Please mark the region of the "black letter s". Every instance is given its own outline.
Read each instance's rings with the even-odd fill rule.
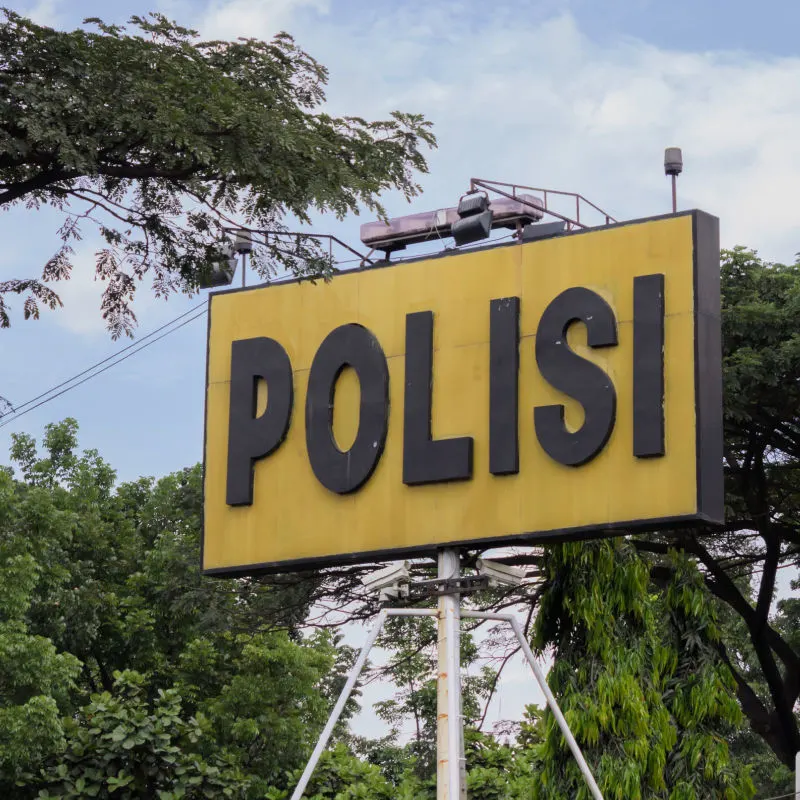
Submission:
[[[537,330],[535,346],[537,364],[543,377],[555,388],[580,402],[584,409],[585,419],[583,427],[572,433],[564,425],[564,405],[553,405],[534,408],[534,422],[538,440],[550,457],[564,465],[579,466],[593,459],[606,444],[613,430],[616,411],[616,393],[610,378],[600,367],[578,355],[568,347],[567,332],[572,322],[581,321],[587,326],[587,344],[592,348],[617,345],[616,320],[612,309],[600,295],[586,288],[576,287],[562,292],[545,309]]]

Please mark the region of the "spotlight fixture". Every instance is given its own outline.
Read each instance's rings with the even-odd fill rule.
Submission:
[[[468,244],[487,238],[491,232],[493,215],[488,196],[484,193],[474,193],[465,195],[460,199],[457,211],[459,219],[451,224],[451,234],[457,246]]]
[[[236,268],[236,252],[230,244],[226,242],[217,246],[201,272],[198,287],[202,289],[223,287],[231,284]]]
[[[521,234],[521,241],[526,242],[558,235],[566,231],[566,222],[560,219],[559,221],[550,223],[541,223],[537,225],[529,224],[524,227]]]

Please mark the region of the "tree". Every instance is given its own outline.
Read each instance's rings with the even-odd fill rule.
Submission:
[[[329,589],[324,579],[288,576],[207,580],[198,572],[202,474],[194,467],[156,481],[145,479],[114,486],[114,472],[95,451],[77,452],[77,423],[69,420],[46,428],[41,447],[31,436],[17,435],[12,448],[18,478],[7,468],[0,471],[0,569],[16,571],[10,585],[22,598],[0,623],[0,685],[14,687],[15,675],[27,675],[24,692],[10,702],[12,715],[30,696],[43,697],[49,709],[45,738],[37,740],[35,725],[16,739],[14,771],[0,770],[0,794],[14,800],[26,800],[40,790],[67,797],[90,789],[98,795],[158,791],[166,798],[192,785],[235,796],[276,798],[295,784],[352,661],[352,651],[338,649],[330,631],[303,632],[311,603]],[[699,572],[685,556],[639,554],[627,540],[550,549],[542,553],[543,583],[534,588],[528,611],[539,605],[539,641],[560,648],[552,681],[572,725],[602,780],[660,798],[668,787],[675,798],[726,790],[731,797],[747,796],[747,780],[728,755],[730,746],[768,772],[764,753],[747,748],[735,726],[738,712],[718,645],[728,620],[718,620]],[[340,728],[309,790],[319,796],[432,798],[435,718],[435,632],[431,619],[392,621],[382,642],[394,652],[388,667],[399,684],[397,696],[379,709],[390,723],[416,718],[418,735],[405,747],[392,738],[363,742]],[[471,723],[466,736],[469,791],[474,800],[529,799],[561,788],[580,791],[580,780],[547,713],[536,712],[513,743],[478,731],[481,704],[494,688],[494,672],[483,670],[466,681],[464,712]],[[520,603],[520,594],[487,592],[473,595],[473,604],[498,608]],[[796,644],[796,604],[788,601],[783,636]],[[462,661],[472,663],[478,650],[464,631]],[[18,643],[32,644],[45,657],[32,661]],[[3,651],[8,617],[18,638]],[[493,631],[486,644],[505,648],[509,642]],[[659,591],[659,564],[674,571]],[[0,736],[13,736],[14,726],[0,721]],[[187,769],[174,771],[172,758]]]
[[[713,606],[707,602],[701,574],[687,557],[672,553],[673,578],[663,593],[652,592],[649,562],[640,556],[629,542],[618,539],[556,545],[546,551],[546,584],[535,626],[538,647],[553,646],[554,665],[548,680],[606,798],[668,798],[672,800],[698,800],[705,797],[749,798],[755,793],[746,766],[731,759],[728,740],[741,722],[741,714],[733,690],[733,679],[714,646],[720,637]],[[550,711],[540,717],[542,743],[534,747],[541,767],[533,772],[533,798],[590,797],[587,787]]]
[[[792,632],[797,630],[797,604],[776,604],[776,580],[780,569],[800,566],[800,415],[800,333],[796,330],[800,311],[800,262],[790,266],[765,262],[753,251],[741,247],[722,252],[724,402],[726,497],[726,527],[724,533],[695,530],[636,541],[641,551],[664,555],[672,548],[679,548],[697,560],[711,594],[739,621],[732,637],[717,644],[735,679],[739,700],[753,730],[764,739],[782,763],[791,768],[800,746],[800,725],[796,711],[800,688],[800,643]],[[668,579],[672,568],[663,562],[654,564],[654,576]]]
[[[105,241],[96,258],[97,276],[106,283],[101,310],[113,337],[131,333],[136,319],[130,306],[138,281],[149,273],[156,295],[196,288],[228,225],[282,231],[287,214],[307,223],[311,210],[330,211],[340,217],[363,206],[380,212],[379,194],[395,188],[411,199],[418,192],[413,173],[427,171],[421,148],[436,144],[428,123],[419,115],[394,112],[388,120],[369,122],[357,117],[333,117],[321,110],[328,71],[282,32],[269,43],[254,39],[208,42],[159,14],[130,18],[133,33],[93,18],[85,22],[96,30],[55,31],[4,9],[0,23],[0,208],[21,204],[32,210],[46,205],[64,214],[60,249],[45,263],[41,279],[25,278],[0,282],[0,327],[11,322],[3,294],[25,294],[24,317],[39,317],[38,302],[55,309],[61,302],[48,283],[70,277],[73,247],[87,224],[95,226]],[[333,266],[316,246],[303,239],[289,247],[285,238],[273,237],[255,253],[254,266],[264,278],[279,267],[299,274],[326,275]]]
[[[202,790],[220,796],[261,797],[284,788],[309,755],[352,657],[349,650],[338,651],[329,631],[305,636],[299,628],[310,606],[309,585],[262,578],[246,580],[211,580],[200,575],[199,544],[202,485],[200,468],[185,470],[156,482],[148,478],[114,487],[115,473],[95,451],[77,452],[77,423],[70,420],[47,426],[41,447],[31,436],[16,435],[11,448],[18,479],[5,467],[0,474],[0,796],[27,800],[41,789],[46,796],[191,797]]]
[[[44,582],[43,571],[33,555],[36,541],[16,535],[29,519],[38,519],[40,530],[59,531],[61,521],[48,505],[45,490],[34,490],[20,503],[8,470],[0,470],[0,776],[12,781],[44,759],[61,750],[65,743],[62,718],[71,708],[81,663],[73,655],[60,651],[50,639],[41,635],[30,624],[29,616],[36,592]]]
[[[80,669],[79,661],[69,654],[59,653],[47,638],[30,634],[24,620],[31,592],[37,576],[35,562],[28,555],[7,553],[0,544],[0,776],[12,781],[20,778],[25,772],[63,748],[65,744],[62,716],[68,711],[75,679]],[[0,471],[0,505],[3,502],[8,476]]]
[[[89,797],[134,800],[151,797],[160,800],[190,800],[208,797],[247,797],[248,782],[237,769],[215,753],[206,758],[201,753],[201,741],[206,734],[201,719],[183,717],[180,696],[176,690],[160,690],[153,703],[147,703],[145,678],[136,672],[116,673],[113,691],[94,695],[72,720],[67,721],[67,746],[55,763],[50,763],[38,778],[31,776],[30,781],[41,788],[37,797],[70,800]]]
[[[436,622],[430,617],[396,617],[388,619],[377,645],[390,649],[392,655],[388,664],[377,669],[374,678],[389,673],[398,690],[392,699],[378,702],[375,706],[378,716],[392,726],[392,737],[397,737],[400,723],[410,720],[413,724],[413,737],[406,749],[406,756],[413,758],[417,774],[423,779],[432,779],[436,774],[437,684],[436,678],[438,669]],[[490,668],[483,667],[474,675],[462,675],[462,710],[465,726],[474,727],[480,717],[482,701],[487,698],[494,675]],[[477,660],[478,650],[470,634],[465,631],[460,638],[461,646],[460,656],[462,667],[467,670]]]

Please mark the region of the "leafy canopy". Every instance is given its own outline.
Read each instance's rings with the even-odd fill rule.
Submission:
[[[624,538],[555,545],[545,552],[546,581],[535,629],[538,647],[553,646],[554,666],[547,678],[606,798],[627,799],[699,800],[706,797],[749,798],[755,793],[746,767],[731,757],[727,738],[741,725],[742,715],[735,698],[732,676],[714,648],[721,634],[699,570],[690,559],[672,552],[673,576],[663,592],[653,591],[648,561]],[[542,742],[533,748],[541,763],[533,783],[533,798],[591,797],[551,713],[547,712],[540,719]]]
[[[43,27],[7,9],[0,12],[0,208],[22,203],[31,210],[48,205],[64,214],[60,248],[45,264],[41,281],[30,278],[0,281],[0,327],[11,322],[3,293],[25,294],[24,317],[39,317],[38,301],[54,308],[61,303],[47,283],[70,277],[74,245],[87,225],[96,226],[105,241],[96,258],[97,276],[106,283],[101,310],[114,337],[131,332],[136,320],[130,306],[138,280],[149,274],[155,295],[195,289],[227,226],[283,230],[286,214],[307,223],[311,210],[328,211],[341,217],[363,206],[381,212],[378,195],[396,188],[410,199],[420,191],[413,174],[428,170],[422,149],[436,144],[428,122],[416,114],[393,112],[387,120],[370,122],[355,116],[335,117],[322,110],[328,71],[283,32],[271,40],[206,41],[160,14],[130,18],[131,31],[90,18],[81,29],[65,32]],[[287,248],[285,238],[273,237],[258,252],[253,265],[265,278],[278,267],[300,274],[326,274],[333,267],[317,247],[303,240]]]
[[[199,467],[154,481],[147,478],[115,486],[114,470],[94,451],[77,452],[77,424],[71,419],[47,427],[41,444],[28,435],[15,435],[11,452],[18,479],[9,468],[0,469],[0,796],[11,800],[35,797],[146,797],[263,796],[270,787],[285,787],[289,775],[303,765],[328,714],[348,650],[337,652],[330,633],[301,637],[297,625],[308,614],[308,586],[279,586],[265,579],[210,580],[199,573],[199,541],[202,479]]]

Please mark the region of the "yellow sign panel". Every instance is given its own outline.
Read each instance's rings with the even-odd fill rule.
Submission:
[[[203,570],[214,575],[288,569],[429,552],[446,545],[488,546],[501,543],[525,543],[687,523],[723,521],[718,220],[698,211],[556,236],[341,273],[325,284],[300,280],[214,294],[210,302],[206,411]]]

